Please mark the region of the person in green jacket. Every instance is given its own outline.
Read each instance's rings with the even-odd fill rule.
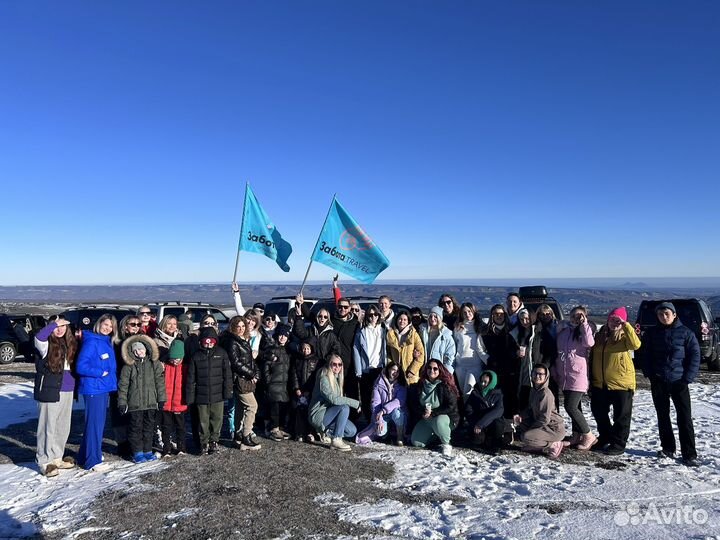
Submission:
[[[163,367],[159,359],[159,350],[154,341],[147,336],[139,334],[129,338],[123,342],[121,352],[125,364],[122,368],[118,388],[118,409],[120,413],[129,415],[128,438],[135,463],[157,460],[157,456],[152,451],[153,434],[157,425],[157,411],[162,409],[167,399]]]
[[[356,427],[349,419],[350,408],[355,409],[360,413],[360,401],[343,396],[343,386],[344,378],[342,358],[336,354],[331,354],[327,365],[321,369],[316,380],[312,395],[309,413],[309,422],[317,431],[323,441],[327,442],[329,436],[331,439],[330,448],[340,451],[350,451],[351,447],[343,441],[343,437],[349,438],[354,437],[357,431]]]

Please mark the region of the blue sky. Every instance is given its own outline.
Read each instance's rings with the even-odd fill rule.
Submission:
[[[266,257],[241,252],[239,282],[301,280],[334,192],[392,262],[380,280],[546,277],[719,276],[720,3],[706,2],[430,2],[426,1],[302,2],[3,2],[0,6],[0,167],[5,230],[0,280],[3,285],[230,281],[234,266],[245,182],[249,180],[262,205],[294,249],[287,275]],[[309,279],[328,280],[334,271],[314,263]]]

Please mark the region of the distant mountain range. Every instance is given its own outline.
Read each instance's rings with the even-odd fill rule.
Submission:
[[[136,304],[166,301],[203,301],[222,307],[232,307],[232,295],[228,284],[169,284],[164,285],[64,286],[20,286],[0,287],[0,307],[4,312],[20,310],[19,304],[89,304],[93,303]],[[593,317],[600,318],[617,306],[626,306],[632,319],[641,301],[645,299],[667,299],[687,297],[701,298],[707,301],[716,316],[720,316],[720,287],[647,288],[636,282],[625,282],[615,288],[596,287],[592,288],[556,288],[550,285],[550,280],[539,281],[527,280],[522,285],[547,284],[549,294],[557,299],[567,313],[576,305],[588,306]],[[343,295],[377,297],[385,294],[408,305],[421,307],[425,311],[436,304],[440,294],[451,293],[460,302],[471,301],[485,316],[494,303],[503,303],[508,292],[517,290],[517,285],[487,286],[448,283],[442,284],[379,284],[369,285],[340,283]],[[265,302],[273,296],[294,296],[298,291],[298,284],[274,284],[240,285],[244,305],[249,306],[256,302]],[[305,286],[304,295],[309,298],[331,297],[331,284]]]

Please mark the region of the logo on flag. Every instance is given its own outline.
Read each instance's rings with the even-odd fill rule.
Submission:
[[[275,261],[282,270],[286,272],[290,270],[287,261],[292,251],[292,246],[282,238],[279,232],[267,215],[254,194],[248,183],[246,187],[240,240],[238,250],[259,253]]]
[[[354,278],[364,283],[371,283],[376,279],[377,275],[389,266],[389,260],[371,238],[350,215],[338,201],[334,198],[329,212],[312,256],[312,260],[316,261]]]

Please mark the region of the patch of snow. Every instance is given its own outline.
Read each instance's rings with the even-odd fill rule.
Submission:
[[[34,383],[30,382],[24,382],[0,385],[0,410],[3,414],[0,418],[0,430],[12,424],[23,423],[38,417],[38,405],[33,396]],[[81,399],[73,403],[73,409],[80,410],[84,408]]]

